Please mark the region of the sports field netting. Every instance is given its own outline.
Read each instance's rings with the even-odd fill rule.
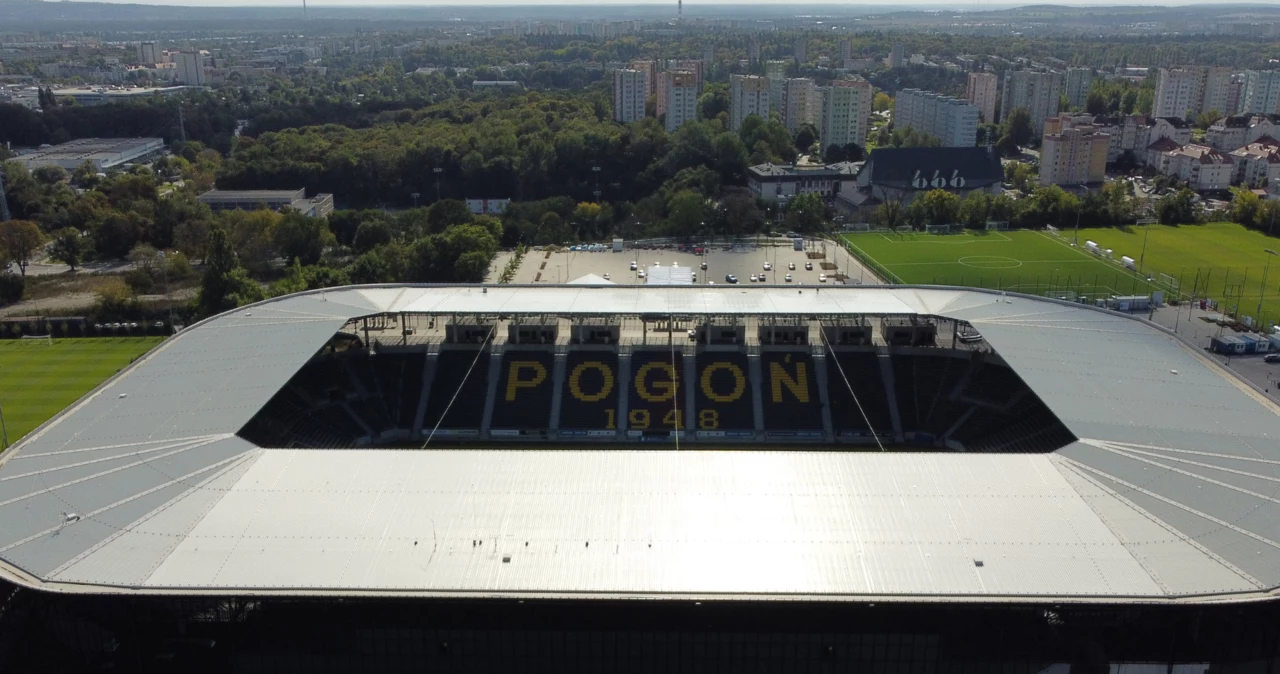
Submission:
[[[1175,283],[1179,297],[1210,298],[1216,300],[1221,310],[1262,319],[1266,325],[1280,320],[1280,259],[1274,259],[1268,271],[1268,249],[1280,252],[1280,240],[1233,223],[1177,226],[1151,225],[1119,229],[1111,228],[1081,229],[1080,241],[1093,240],[1103,247],[1114,249],[1116,260],[1123,254],[1141,261],[1141,270],[1155,278],[1156,285],[1168,290],[1170,279]],[[1263,301],[1261,316],[1256,316],[1260,297]],[[1146,242],[1145,258],[1142,254],[1144,238]],[[1070,237],[1071,233],[1064,230],[1063,237]],[[1264,273],[1267,278],[1263,289]]]
[[[123,337],[117,338],[52,339],[52,344],[38,340],[0,340],[0,404],[10,443],[15,443],[23,436],[49,419],[163,340],[159,337]]]
[[[1116,263],[1104,260],[1066,241],[1038,231],[963,230],[952,234],[938,235],[915,232],[879,232],[846,234],[845,238],[855,256],[869,263],[870,268],[893,282],[981,287],[1076,300],[1123,295],[1147,294],[1160,287]]]

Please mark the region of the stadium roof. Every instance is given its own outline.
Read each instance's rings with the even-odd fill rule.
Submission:
[[[28,586],[71,592],[633,598],[727,598],[1139,602],[1250,600],[1271,596],[1280,584],[1280,410],[1263,395],[1172,335],[1144,321],[1084,306],[980,291],[910,287],[787,288],[691,287],[435,287],[383,286],[312,292],[275,299],[204,321],[165,343],[0,456],[0,573]],[[287,450],[256,447],[234,435],[349,318],[386,311],[509,314],[926,314],[970,321],[1079,440],[1049,454],[972,454],[893,452],[593,450]]]

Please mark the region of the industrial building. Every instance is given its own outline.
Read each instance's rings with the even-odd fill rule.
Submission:
[[[437,671],[664,669],[673,664],[815,671],[1069,671],[1083,659],[1100,672],[1140,662],[1163,671],[1263,671],[1280,656],[1275,594],[1280,584],[1279,504],[1273,497],[1280,419],[1276,404],[1177,336],[1139,318],[1075,302],[982,290],[926,287],[395,286],[330,288],[268,300],[199,322],[164,343],[0,455],[0,575],[6,600],[0,639],[41,659],[79,657],[90,662],[196,664],[212,671],[353,669]]]
[[[31,170],[46,166],[56,166],[72,172],[88,162],[101,172],[161,153],[166,148],[162,138],[127,138],[109,139],[87,138],[72,141],[18,156],[13,159]]]
[[[292,190],[219,190],[215,189],[200,195],[197,199],[215,211],[224,210],[243,210],[247,211],[265,209],[280,211],[286,209],[290,209],[312,217],[325,217],[334,210],[333,195],[321,193],[311,198],[306,197],[306,189]]]
[[[155,96],[175,96],[198,90],[203,87],[189,86],[172,86],[168,87],[144,87],[122,88],[88,87],[53,89],[55,99],[70,99],[75,101],[77,105],[90,106],[126,102],[148,98]]]

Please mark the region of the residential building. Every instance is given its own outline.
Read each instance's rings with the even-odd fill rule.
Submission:
[[[1249,70],[1245,72],[1243,93],[1240,112],[1244,114],[1280,114],[1280,70],[1266,71]]]
[[[613,106],[615,122],[628,123],[637,121],[645,117],[645,109],[647,86],[647,73],[639,70],[629,69],[621,69],[614,72]]]
[[[653,60],[634,60],[629,63],[629,68],[633,70],[637,70],[645,73],[646,79],[646,85],[645,96],[646,100],[657,92],[657,62]]]
[[[1160,152],[1156,158],[1155,166],[1158,171],[1167,175],[1173,175],[1188,182],[1191,188],[1199,191],[1226,190],[1231,184],[1235,174],[1235,163],[1232,156],[1204,145],[1189,144]]]
[[[1276,184],[1280,179],[1280,141],[1268,137],[1261,141],[1238,148],[1229,153],[1235,163],[1233,182],[1249,186],[1260,186],[1265,187]]]
[[[1229,108],[1231,73],[1230,68],[1216,67],[1159,68],[1153,108],[1153,114],[1157,117],[1171,117],[1192,118],[1202,113],[1216,110],[1220,112]]]
[[[660,118],[666,114],[667,106],[667,99],[669,87],[670,71],[662,71],[657,74],[657,80],[655,96],[656,101],[655,106],[655,115]]]
[[[1098,133],[1090,125],[1062,129],[1058,132],[1044,135],[1041,150],[1039,181],[1041,185],[1078,185],[1104,182],[1108,151],[1109,139],[1106,134]]]
[[[893,120],[896,129],[911,128],[939,139],[943,147],[971,147],[975,145],[979,114],[978,108],[969,102],[917,89],[904,89],[899,91],[895,101]]]
[[[1078,110],[1084,110],[1089,92],[1092,86],[1094,74],[1092,68],[1084,68],[1074,67],[1068,69],[1065,76],[1065,93],[1069,107]]]
[[[760,49],[760,44],[758,38],[752,37],[748,47],[748,60],[752,63],[759,61],[761,56]]]
[[[844,39],[839,41],[840,55],[840,60],[842,63],[851,59],[852,59],[853,47],[851,39]]]
[[[803,124],[808,123],[812,124],[816,122],[817,114],[821,109],[821,103],[813,80],[808,78],[790,78],[785,81],[783,90],[781,111],[783,119],[783,123],[789,132],[794,134]]]
[[[155,42],[140,42],[137,47],[137,61],[142,64],[149,65],[153,65],[160,62],[160,56],[157,51]]]
[[[894,44],[891,49],[888,59],[888,66],[891,68],[903,68],[906,64],[905,46],[902,44]]]
[[[821,89],[822,110],[819,121],[820,144],[824,149],[831,145],[843,146],[854,143],[861,147],[865,146],[873,100],[873,89],[869,82],[860,78],[833,81],[831,86]]]
[[[698,91],[701,92],[705,82],[705,64],[703,60],[690,59],[669,62],[669,69],[675,71],[683,71],[693,73],[696,79],[696,86]]]
[[[1000,116],[1001,121],[1007,119],[1014,109],[1025,108],[1029,113],[1034,133],[1038,135],[1042,133],[1045,118],[1057,115],[1059,104],[1064,88],[1064,76],[1060,73],[1025,71],[1011,71],[1005,74]]]
[[[852,192],[855,187],[856,173],[862,162],[841,162],[829,165],[816,164],[786,165],[764,164],[749,167],[747,171],[748,189],[754,197],[771,201],[785,200],[803,194],[814,193],[825,199],[832,199],[844,192]]]
[[[667,73],[666,84],[666,94],[665,127],[668,132],[674,132],[686,122],[696,119],[698,91],[698,78],[696,74],[688,71],[672,71]]]
[[[207,80],[204,69],[202,56],[199,52],[191,51],[184,51],[177,54],[175,59],[177,76],[177,82],[192,86],[203,86],[207,84]]]
[[[741,127],[743,122],[748,116],[757,115],[767,121],[769,117],[770,108],[770,96],[769,79],[764,77],[744,75],[730,75],[730,98],[729,127],[731,131],[738,131]]]
[[[1280,115],[1249,115],[1245,114],[1220,118],[1206,130],[1205,141],[1210,147],[1223,151],[1230,151],[1258,141],[1265,137],[1280,138]]]
[[[1245,78],[1243,74],[1233,74],[1229,85],[1227,108],[1219,111],[1223,114],[1232,115],[1239,114],[1244,100],[1244,96]]]
[[[996,119],[996,104],[998,96],[998,77],[993,73],[981,72],[979,73],[969,73],[967,86],[966,99],[977,108],[982,120],[987,123],[994,123]]]
[[[770,60],[765,62],[765,76],[769,80],[770,92],[770,109],[777,111],[781,114],[783,107],[783,98],[789,62],[782,60]]]
[[[772,79],[786,79],[789,63],[784,60],[769,60],[765,62],[765,77]]]
[[[795,40],[793,51],[794,58],[797,64],[802,64],[807,62],[807,38],[802,37]]]
[[[292,190],[218,190],[214,189],[201,195],[196,199],[216,211],[229,210],[243,210],[247,211],[263,209],[276,210],[292,209],[310,217],[325,217],[334,210],[332,195],[321,193],[311,198],[305,197],[306,189]]]

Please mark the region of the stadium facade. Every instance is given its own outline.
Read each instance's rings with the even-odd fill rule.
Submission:
[[[1141,319],[1062,301],[965,289],[913,287],[536,287],[508,286],[369,286],[303,293],[237,309],[182,331],[0,456],[0,572],[11,653],[41,643],[73,644],[78,658],[142,658],[237,644],[230,664],[248,669],[315,670],[377,660],[379,671],[428,667],[580,670],[689,668],[830,669],[1041,669],[1126,662],[1275,668],[1280,637],[1274,598],[1280,579],[1280,415],[1273,401],[1172,334]]]

